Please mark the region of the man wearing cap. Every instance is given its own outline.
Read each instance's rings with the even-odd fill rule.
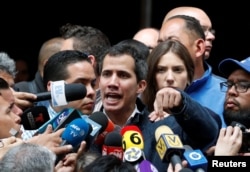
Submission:
[[[214,151],[214,155],[218,156],[231,156],[240,155],[249,156],[250,154],[245,150],[249,149],[247,145],[243,144],[243,139],[244,141],[243,135],[244,135],[242,131],[248,131],[245,129],[250,129],[250,89],[249,91],[250,85],[250,56],[244,60],[240,61],[229,58],[223,60],[219,65],[219,69],[222,74],[227,78],[227,81],[220,83],[220,90],[226,93],[225,98],[223,116],[227,127],[221,129]],[[243,149],[240,148],[244,145]]]
[[[220,85],[221,91],[226,92],[225,100],[224,105],[224,110],[223,114],[226,125],[229,125],[234,121],[238,122],[242,124],[247,128],[250,128],[250,89],[249,91],[250,85],[250,57],[249,57],[241,61],[238,61],[234,59],[228,58],[229,59],[224,59],[219,65],[219,70],[227,79],[227,81],[221,83]]]

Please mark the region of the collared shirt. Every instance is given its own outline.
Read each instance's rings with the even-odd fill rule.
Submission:
[[[127,120],[127,121],[124,126],[120,126],[115,124],[114,123],[115,127],[115,130],[119,132],[121,129],[123,127],[126,125],[131,123],[131,119],[138,113],[141,113],[137,107],[137,105],[135,105],[135,109],[134,110]],[[110,119],[106,113],[104,108],[102,106],[101,111],[103,111],[103,113],[108,117],[106,118]]]

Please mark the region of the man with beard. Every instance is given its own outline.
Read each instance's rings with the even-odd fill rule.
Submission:
[[[228,58],[223,60],[219,65],[219,69],[222,74],[227,78],[227,81],[220,84],[221,91],[226,92],[223,115],[225,122],[228,127],[226,128],[222,128],[215,148],[215,155],[239,155],[240,149],[243,143],[242,144],[243,131],[248,132],[247,130],[250,129],[250,68],[250,57],[249,57],[241,61],[238,61],[234,59]],[[242,155],[250,155],[250,153],[245,153]],[[234,126],[233,123],[238,123]]]

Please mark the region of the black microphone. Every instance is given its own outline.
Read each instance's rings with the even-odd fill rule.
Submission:
[[[55,90],[54,94],[56,94],[53,96],[56,96],[64,91],[65,97],[67,102],[81,99],[85,97],[87,92],[86,87],[81,83],[72,83],[68,84],[65,84],[64,89],[63,91],[62,88]],[[32,100],[30,101],[40,102],[38,101],[50,100],[52,97],[51,92],[43,92],[41,93],[36,93],[37,98],[36,100]]]
[[[163,162],[171,162],[174,168],[176,164],[180,164],[182,167],[182,164],[181,159],[185,150],[181,141],[178,135],[175,135],[171,129],[167,126],[163,126],[165,125],[158,127],[155,132],[155,138],[157,142],[156,147],[157,152]]]
[[[86,149],[88,149],[91,144],[94,144],[94,142],[101,133],[107,128],[109,121],[105,114],[102,112],[97,111],[88,116],[87,115],[83,115],[82,118],[86,120],[91,126],[92,127],[92,131],[87,138],[86,141],[88,144],[86,145]],[[101,147],[100,148],[101,150]]]
[[[46,107],[44,106],[35,106],[30,108],[29,108],[25,110],[21,116],[21,123],[23,126],[25,130],[35,130],[42,126],[44,124],[48,121],[50,120],[50,118]]]
[[[105,137],[103,146],[102,147],[102,156],[107,155],[114,155],[120,159],[123,160],[123,151],[122,142],[122,138],[121,134],[115,131],[114,131],[107,133],[106,137]]]

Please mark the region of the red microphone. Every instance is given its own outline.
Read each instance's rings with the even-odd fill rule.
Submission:
[[[122,136],[120,135],[121,134],[115,131],[113,131],[108,133],[107,132],[106,138],[105,136],[104,143],[102,149],[102,153],[103,157],[105,155],[111,155],[111,154],[116,156],[117,157],[122,160],[123,159],[123,155],[122,140]]]
[[[104,131],[100,133],[97,137],[95,141],[95,144],[100,145],[102,145],[104,142],[104,140],[107,134],[113,131],[114,131],[115,126],[112,122],[111,120],[108,120],[107,126],[104,130]]]

